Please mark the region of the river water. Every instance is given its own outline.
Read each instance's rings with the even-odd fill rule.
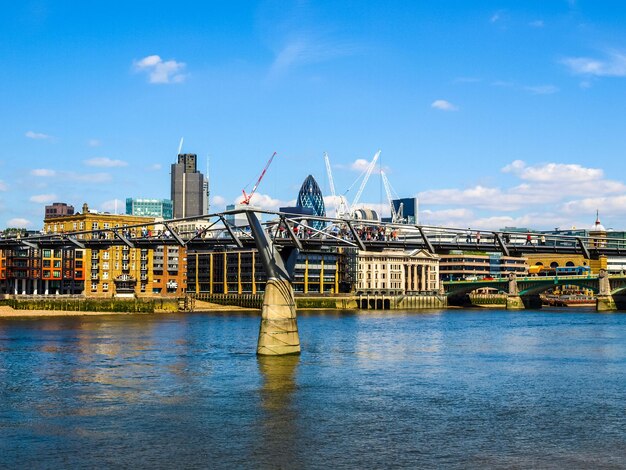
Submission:
[[[255,349],[259,323],[257,316],[210,313],[168,316],[114,316],[0,320],[0,468],[114,467],[166,468],[626,468],[626,314],[597,314],[586,310],[542,310],[538,311],[456,310],[425,312],[372,312],[300,311],[298,320],[303,351],[300,357],[256,358]]]

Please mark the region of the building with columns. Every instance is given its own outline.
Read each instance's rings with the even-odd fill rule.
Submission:
[[[356,281],[354,290],[357,295],[399,295],[430,292],[435,292],[439,290],[439,256],[423,250],[406,251],[402,250],[385,250],[381,252],[361,251],[356,251]]]

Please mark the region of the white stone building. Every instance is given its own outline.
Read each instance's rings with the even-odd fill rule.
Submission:
[[[381,252],[361,251],[356,252],[357,280],[355,290],[356,295],[401,295],[410,293],[435,292],[439,290],[439,257],[424,250],[405,251],[401,250],[385,250]]]

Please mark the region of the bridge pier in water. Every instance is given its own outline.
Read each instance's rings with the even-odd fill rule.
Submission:
[[[291,278],[299,250],[295,248],[284,248],[280,250],[274,244],[269,236],[264,230],[256,214],[252,211],[245,211],[262,262],[268,278],[263,299],[260,327],[257,348],[257,355],[268,356],[275,356],[297,354],[301,352],[296,315],[296,305]]]
[[[601,312],[606,312],[618,310],[614,299],[611,294],[610,281],[609,283],[608,273],[604,270],[600,270],[598,278],[599,287],[599,291],[596,297],[596,311]]]
[[[515,274],[509,274],[508,292],[506,302],[506,310],[519,310],[526,309],[519,293]]]

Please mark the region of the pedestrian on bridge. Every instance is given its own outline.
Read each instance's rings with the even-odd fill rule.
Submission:
[[[478,230],[476,233],[476,240],[477,244],[480,244],[481,238],[481,234]]]
[[[471,228],[468,228],[466,235],[466,243],[471,243],[472,241],[472,235]]]

